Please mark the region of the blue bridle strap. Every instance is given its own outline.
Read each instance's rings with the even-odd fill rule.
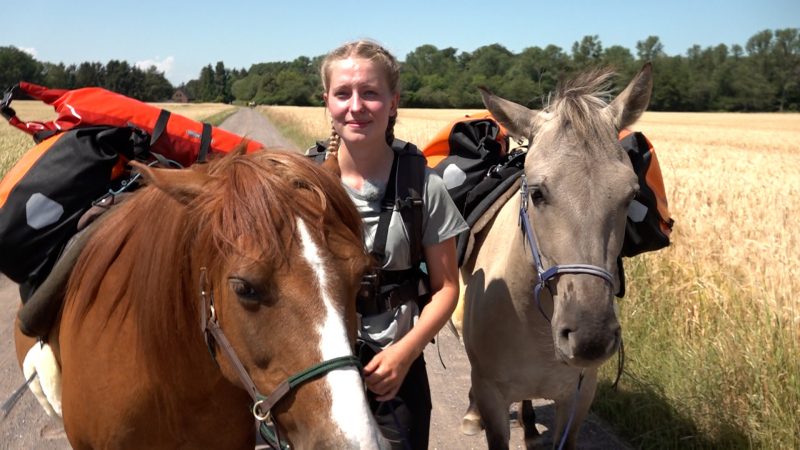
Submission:
[[[613,289],[613,275],[602,267],[588,264],[569,264],[555,265],[545,270],[543,266],[542,259],[528,214],[528,185],[525,177],[523,173],[520,191],[521,196],[520,203],[520,224],[523,229],[529,245],[537,272],[538,281],[534,289],[535,300],[539,309],[548,321],[550,320],[546,315],[542,309],[540,299],[541,290],[545,287],[548,281],[562,274],[582,274],[595,276],[604,279]]]

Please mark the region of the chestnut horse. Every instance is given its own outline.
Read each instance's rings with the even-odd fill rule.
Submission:
[[[361,240],[361,219],[337,179],[300,155],[267,151],[244,155],[239,152],[184,170],[155,169],[138,165],[149,185],[100,218],[71,275],[59,323],[48,339],[61,368],[63,420],[69,443],[75,448],[161,448],[254,449],[257,420],[271,424],[281,442],[296,448],[386,448],[368,408],[358,365],[352,354],[356,325],[355,300],[360,277],[370,262]],[[18,333],[18,353],[25,353],[31,344]]]
[[[603,99],[611,73],[607,71],[588,72],[562,85],[547,107],[537,112],[482,91],[484,103],[492,114],[513,136],[527,138],[530,143],[522,177],[513,196],[509,191],[494,218],[475,237],[474,251],[462,267],[463,297],[452,322],[460,329],[471,365],[471,405],[462,425],[463,433],[477,433],[483,425],[490,449],[509,448],[509,404],[533,398],[547,398],[555,400],[554,446],[574,448],[578,430],[594,397],[598,367],[618,350],[622,330],[615,314],[614,295],[619,284],[617,259],[621,252],[629,203],[638,192],[638,183],[629,160],[618,141],[618,131],[633,124],[648,106],[652,87],[651,68],[648,63],[610,104]],[[532,447],[539,433],[526,427],[526,442]],[[523,407],[523,419],[533,410]]]

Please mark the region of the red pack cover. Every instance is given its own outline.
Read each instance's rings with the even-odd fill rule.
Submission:
[[[110,126],[134,126],[152,134],[163,109],[129,97],[96,87],[90,87],[73,90],[53,89],[26,82],[20,82],[17,89],[32,98],[53,106],[58,115],[57,119],[46,122],[25,122],[17,118],[11,109],[6,106],[10,99],[8,94],[4,100],[4,114],[8,119],[10,124],[32,135],[49,131],[57,132],[64,131],[77,127],[105,125]],[[193,164],[198,158],[203,130],[203,123],[172,113],[169,117],[164,130],[152,145],[151,150],[186,166]],[[227,153],[240,144],[245,138],[212,126],[209,152]],[[247,145],[247,153],[263,148],[261,144],[255,141],[249,141]],[[12,97],[19,97],[19,92],[15,92]]]

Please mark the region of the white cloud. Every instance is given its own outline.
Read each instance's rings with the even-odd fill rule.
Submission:
[[[169,77],[174,65],[175,59],[173,56],[169,56],[161,60],[155,59],[151,59],[140,61],[135,62],[135,66],[143,70],[146,70],[152,66],[155,66],[158,71],[164,73],[165,77]]]
[[[35,48],[31,47],[25,48],[27,47],[18,47],[18,49],[30,55],[35,58],[36,58],[37,54],[37,50]]]

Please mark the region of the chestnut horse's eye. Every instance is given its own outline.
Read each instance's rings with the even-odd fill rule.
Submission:
[[[259,298],[258,292],[256,288],[251,284],[245,280],[237,278],[230,278],[229,281],[231,288],[236,295],[242,300],[248,302],[258,302]]]

